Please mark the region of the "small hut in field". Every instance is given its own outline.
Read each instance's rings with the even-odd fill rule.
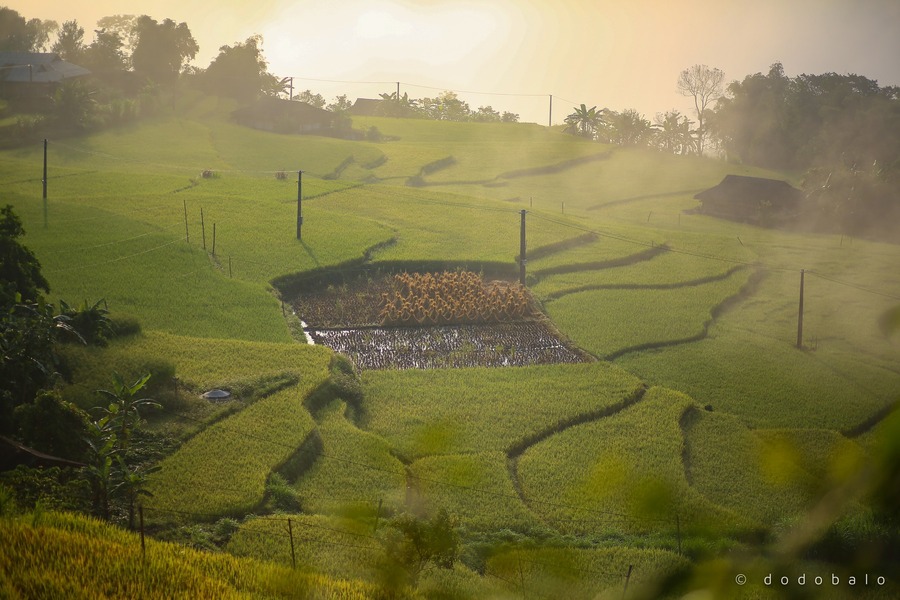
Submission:
[[[717,186],[698,193],[693,197],[701,202],[699,213],[725,219],[762,225],[770,225],[791,221],[797,216],[803,196],[802,192],[785,181],[765,178],[734,175],[727,175]]]

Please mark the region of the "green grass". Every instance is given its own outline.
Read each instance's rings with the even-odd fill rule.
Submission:
[[[378,560],[383,554],[383,548],[373,536],[374,520],[353,516],[334,516],[281,514],[268,517],[251,518],[244,523],[228,544],[228,551],[236,555],[257,558],[287,566],[291,565],[291,541],[287,522],[290,518],[294,539],[294,554],[298,567],[317,573],[326,573],[343,578],[361,578],[371,580],[376,578]]]
[[[160,472],[152,477],[149,488],[154,495],[149,505],[158,511],[162,519],[181,520],[177,511],[190,506],[190,512],[210,515],[241,514],[251,511],[262,502],[265,484],[270,473],[288,460],[315,427],[314,421],[303,405],[303,399],[326,379],[328,354],[319,352],[302,374],[298,385],[257,401],[240,412],[205,429],[182,445],[175,453],[162,461]]]
[[[337,514],[361,503],[376,506],[381,502],[385,510],[393,512],[402,509],[405,501],[406,481],[403,464],[390,453],[390,448],[383,438],[359,429],[344,417],[345,406],[343,402],[334,402],[319,418],[318,432],[322,440],[322,457],[306,472],[295,483],[305,512]]]
[[[865,423],[898,398],[900,347],[877,328],[878,317],[900,298],[899,246],[827,235],[771,230],[684,213],[698,204],[693,195],[730,173],[785,178],[779,174],[712,160],[594,144],[539,126],[358,118],[355,128],[376,127],[392,140],[377,143],[246,130],[228,121],[233,104],[190,92],[178,99],[179,114],[79,138],[51,140],[47,228],[41,198],[41,144],[0,153],[0,184],[28,231],[25,243],[35,251],[52,286],[51,298],[77,303],[106,298],[114,315],[135,315],[144,334],[112,343],[106,350],[75,351],[75,377],[83,395],[108,381],[111,368],[136,369],[145,362],[173,363],[182,393],[193,395],[211,387],[250,388],[281,377],[299,377],[299,383],[260,400],[208,427],[203,424],[219,413],[202,413],[196,433],[166,460],[152,487],[158,508],[216,515],[244,513],[261,505],[266,480],[315,429],[325,453],[295,483],[307,514],[303,563],[330,573],[374,574],[347,534],[323,530],[356,509],[368,515],[340,523],[365,523],[380,499],[385,511],[450,509],[469,530],[488,536],[502,530],[572,534],[573,544],[601,536],[672,546],[674,509],[687,533],[709,541],[791,519],[801,512],[820,482],[838,481],[872,443],[872,431],[850,443],[838,433]],[[527,243],[530,251],[596,231],[600,238],[528,261],[529,282],[562,333],[600,357],[632,349],[611,364],[365,373],[362,429],[344,417],[339,402],[312,418],[302,399],[327,377],[331,351],[295,344],[270,283],[275,277],[359,260],[374,247],[373,261],[499,262],[515,269],[521,209],[527,209]],[[588,597],[619,597],[623,565],[636,563],[635,577],[661,572],[682,560],[625,547],[606,550],[551,550],[540,561],[575,566],[574,576],[529,563],[505,573],[513,584],[465,570],[430,575],[430,585],[519,595],[523,577],[534,590]],[[255,526],[283,535],[284,522],[273,519],[252,520],[233,541],[232,551],[286,561],[286,546],[253,543]],[[673,250],[612,268],[584,268],[584,264],[623,259],[664,244]],[[806,269],[803,352],[796,344],[799,269]],[[295,240],[297,169],[303,169],[303,242]],[[405,185],[424,165],[453,156],[453,164],[424,176],[424,188]],[[697,422],[684,435],[680,419],[687,409],[699,410]],[[619,410],[646,385],[656,386],[636,405]],[[337,179],[323,179],[351,156],[352,162]],[[407,494],[404,468],[419,483]],[[593,576],[612,564],[615,577]],[[206,250],[202,249],[201,208],[206,228]],[[216,224],[216,256],[212,256],[212,223]],[[715,310],[742,290],[740,300]],[[691,464],[682,464],[685,442]]]
[[[402,455],[409,458],[437,455],[506,450],[537,434],[549,430],[580,415],[606,409],[621,403],[639,390],[640,382],[623,371],[604,363],[500,369],[470,369],[419,371],[371,371],[363,373],[369,430],[385,438]]]
[[[688,565],[686,559],[674,553],[663,551],[619,548],[583,549],[551,548],[513,550],[500,553],[490,559],[486,567],[489,578],[506,582],[508,593],[514,594],[524,588],[529,594],[539,597],[563,597],[576,599],[609,598],[618,598],[622,596],[627,578],[628,595],[653,597],[657,580]]]
[[[616,414],[570,428],[529,448],[518,461],[518,477],[526,501],[537,509],[548,522],[564,531],[595,534],[638,532],[675,532],[678,518],[685,530],[709,527],[719,530],[748,525],[741,513],[729,513],[700,496],[687,481],[682,460],[682,436],[679,424],[682,414],[694,405],[690,397],[660,388],[652,388],[640,402]]]
[[[494,531],[505,530],[529,532],[543,528],[539,516],[531,512],[518,496],[509,475],[506,456],[503,452],[496,451],[470,454],[437,456],[422,458],[411,465],[412,504],[433,515],[442,509],[455,516],[461,524],[471,530]]]
[[[576,344],[600,357],[604,357],[638,347],[666,344],[688,340],[702,336],[706,323],[712,320],[712,311],[727,299],[736,296],[748,278],[744,271],[734,273],[724,280],[682,288],[649,290],[633,289],[610,289],[569,294],[546,305],[547,312],[562,332],[568,335]]]
[[[690,480],[694,488],[715,504],[755,520],[759,523],[777,526],[793,520],[805,510],[812,501],[816,480],[803,468],[796,452],[782,437],[767,436],[767,443],[731,415],[698,411],[685,433]]]
[[[816,352],[798,351],[787,332],[780,341],[738,329],[729,321],[711,328],[709,338],[696,343],[625,356],[616,361],[622,367],[643,377],[650,383],[662,383],[688,393],[699,403],[740,417],[751,426],[773,428],[819,428],[848,429],[858,425],[894,401],[900,380],[896,372],[857,356],[840,353],[833,354],[823,349]]]

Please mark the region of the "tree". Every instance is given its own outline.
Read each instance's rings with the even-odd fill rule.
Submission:
[[[41,296],[40,291],[49,292],[49,284],[40,271],[40,263],[32,251],[20,243],[19,239],[25,235],[25,231],[20,220],[13,210],[12,205],[6,205],[0,212],[0,309],[7,310],[20,301],[37,301]]]
[[[335,98],[334,102],[328,104],[325,108],[330,111],[335,112],[344,112],[348,110],[352,107],[352,103],[349,99],[347,95],[340,95]]]
[[[490,106],[483,106],[478,108],[476,112],[472,114],[472,119],[477,122],[501,122],[501,114]]]
[[[12,433],[16,427],[13,414],[17,407],[33,402],[40,390],[50,388],[59,376],[61,362],[56,350],[56,344],[62,336],[69,335],[79,339],[77,334],[68,323],[69,319],[63,315],[54,315],[54,307],[40,298],[37,302],[20,303],[4,308],[0,316],[0,391],[0,433]]]
[[[138,16],[129,14],[119,14],[103,17],[97,21],[97,25],[98,29],[109,33],[117,34],[122,43],[121,50],[126,58],[129,60],[137,41],[137,31],[136,24]]]
[[[325,99],[321,94],[315,93],[308,89],[294,96],[294,101],[295,100],[309,104],[317,108],[324,108],[326,103]]]
[[[662,114],[657,114],[655,121],[655,139],[657,147],[661,150],[674,154],[689,154],[694,147],[691,129],[691,121],[675,109]]]
[[[123,42],[119,33],[111,30],[99,29],[95,31],[95,40],[84,50],[83,57],[84,66],[92,70],[95,74],[100,75],[112,73],[124,70],[127,66],[127,62],[123,47]]]
[[[652,137],[653,129],[650,122],[634,109],[627,109],[621,112],[608,111],[605,121],[606,125],[606,135],[610,142],[624,146],[635,146],[646,145]]]
[[[421,103],[424,114],[428,118],[436,120],[461,121],[468,121],[470,117],[471,113],[468,103],[458,98],[456,93],[448,90],[443,92],[433,99],[429,98],[422,98]]]
[[[707,134],[704,124],[710,104],[722,96],[725,74],[720,69],[698,64],[682,71],[679,76],[677,83],[677,90],[684,96],[693,98],[698,122],[696,143],[698,155],[702,155],[704,148],[704,139]]]
[[[453,521],[445,509],[441,509],[432,519],[426,520],[407,515],[402,515],[394,519],[385,540],[386,562],[383,566],[383,574],[394,589],[402,588],[406,584],[416,585],[419,577],[424,570],[431,565],[451,570],[459,555],[459,537]]]
[[[598,112],[596,105],[588,109],[585,104],[581,104],[580,107],[576,107],[573,112],[564,119],[567,125],[565,131],[574,135],[594,139],[603,124],[603,114],[606,110],[601,108]]]
[[[221,46],[219,54],[211,63],[202,76],[207,90],[215,94],[234,98],[241,101],[250,101],[261,95],[273,94],[279,84],[278,79],[267,71],[268,64],[262,53],[262,37],[255,34],[242,43],[237,43],[233,46]]]
[[[34,19],[27,20],[16,11],[9,8],[0,6],[0,51],[19,52],[39,52],[46,48],[51,33],[59,28],[55,21],[49,20]]]
[[[64,22],[51,49],[55,53],[59,54],[62,59],[71,62],[79,62],[85,49],[84,38],[84,29],[80,26],[76,20],[73,20]]]
[[[92,92],[84,83],[78,80],[72,80],[64,83],[58,87],[53,97],[54,115],[58,122],[65,127],[73,127],[77,129],[85,129],[90,122],[97,104],[92,97]]]
[[[145,14],[135,20],[134,30],[136,39],[131,59],[135,72],[140,73],[159,83],[171,83],[176,79],[188,61],[195,57],[199,48],[186,23],[177,23],[169,18],[160,23]]]
[[[518,123],[520,118],[519,114],[514,113],[506,111],[504,111],[501,117],[501,121],[505,123]]]
[[[420,111],[417,100],[409,98],[408,93],[404,92],[404,94],[398,98],[397,92],[391,93],[383,93],[379,94],[382,100],[378,105],[376,110],[380,116],[401,117],[412,117],[418,115]]]
[[[140,410],[144,408],[159,408],[160,404],[150,399],[137,397],[151,377],[149,373],[128,385],[119,373],[113,373],[113,390],[98,390],[98,393],[111,400],[107,407],[96,407],[101,414],[98,419],[89,423],[87,441],[91,450],[91,458],[87,472],[93,491],[95,512],[104,519],[110,519],[110,502],[117,492],[121,492],[127,503],[130,527],[134,528],[134,504],[140,495],[151,495],[143,489],[147,475],[159,469],[132,466],[129,453],[131,439],[141,420]]]
[[[108,423],[117,436],[117,449],[124,454],[128,450],[131,434],[137,426],[141,418],[140,411],[144,408],[161,408],[160,404],[149,398],[137,398],[138,393],[143,389],[151,377],[149,373],[144,375],[131,384],[127,384],[122,376],[114,371],[113,378],[113,390],[102,389],[97,392],[111,401],[107,407],[99,409],[109,417]]]

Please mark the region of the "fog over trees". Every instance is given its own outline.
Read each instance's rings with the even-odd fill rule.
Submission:
[[[565,132],[610,145],[653,148],[666,153],[717,157],[731,162],[795,173],[825,221],[847,225],[847,232],[861,230],[874,215],[893,214],[900,200],[900,88],[884,87],[862,75],[830,73],[787,76],[781,63],[774,63],[766,74],[756,73],[730,81],[721,69],[703,64],[690,65],[673,78],[673,88],[695,103],[690,116],[673,109],[648,117],[629,107],[618,111],[602,105],[602,97],[573,107],[565,120]],[[63,58],[92,70],[93,79],[66,84],[57,92],[55,124],[81,130],[117,124],[155,113],[163,103],[159,95],[186,87],[248,103],[262,97],[277,97],[307,103],[342,115],[352,107],[354,100],[344,94],[330,101],[311,89],[297,91],[292,78],[270,73],[261,35],[220,47],[220,52],[206,68],[190,65],[200,49],[187,23],[166,19],[158,21],[146,15],[111,15],[100,20],[89,44],[85,28],[76,21],[57,22],[28,19],[12,9],[0,8],[0,49],[10,51],[52,50]],[[489,106],[472,107],[450,89],[433,97],[413,98],[392,90],[372,100],[378,116],[483,122],[518,122],[519,115]],[[25,119],[15,133],[19,138],[40,127],[41,117]]]

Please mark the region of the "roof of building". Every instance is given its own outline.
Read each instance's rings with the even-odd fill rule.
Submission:
[[[233,115],[239,118],[254,117],[279,117],[289,115],[309,120],[331,121],[334,117],[334,113],[311,105],[307,103],[271,97],[262,97],[249,106],[234,110]]]
[[[12,83],[58,83],[72,78],[89,75],[91,71],[78,65],[62,60],[57,53],[0,52],[0,81]]]
[[[749,202],[757,202],[761,199],[780,201],[791,201],[799,199],[801,192],[785,181],[773,179],[729,174],[716,186],[696,194],[694,198],[703,201],[726,201],[738,203]]]
[[[352,114],[363,116],[372,116],[376,115],[379,108],[383,102],[383,99],[357,98],[356,100],[348,112]]]

